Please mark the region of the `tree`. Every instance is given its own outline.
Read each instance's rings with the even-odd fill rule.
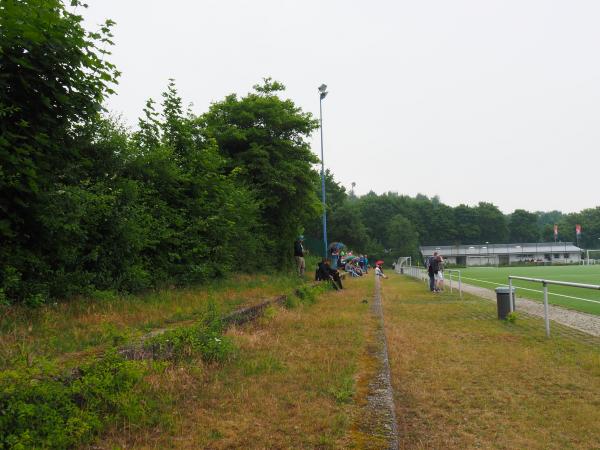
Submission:
[[[2,0],[0,12],[0,237],[3,241],[0,251],[0,290],[11,280],[9,289],[15,297],[38,297],[47,291],[47,283],[36,284],[32,280],[49,275],[54,269],[52,255],[55,248],[51,233],[41,215],[46,210],[48,196],[63,190],[62,186],[74,186],[81,182],[82,167],[94,166],[85,154],[80,152],[78,136],[97,118],[104,98],[112,92],[111,87],[119,75],[114,66],[104,58],[110,53],[104,48],[111,45],[111,21],[107,21],[96,34],[83,30],[81,16],[68,12],[60,0]],[[78,1],[72,1],[71,5],[82,6]]]
[[[336,234],[336,222],[331,222],[331,218],[335,213],[338,208],[345,204],[348,198],[345,187],[336,181],[332,172],[326,168],[325,175],[326,203],[328,222],[328,234],[330,238]],[[315,217],[304,226],[304,234],[312,237],[316,240],[322,240],[322,224],[321,215]],[[321,181],[320,177],[314,181],[316,181],[314,189],[316,196],[321,199]]]
[[[418,254],[419,235],[414,226],[409,220],[401,215],[395,215],[390,221],[387,228],[387,243],[391,246],[393,253],[397,256],[417,256]]]
[[[331,241],[339,241],[356,251],[364,253],[369,248],[370,240],[367,230],[362,220],[358,206],[353,202],[346,201],[345,203],[334,210],[331,215],[329,222],[330,226],[329,228]]]
[[[454,208],[454,213],[457,230],[457,244],[472,244],[481,242],[481,231],[477,213],[477,209],[462,204]]]
[[[499,243],[506,242],[508,235],[508,230],[505,216],[498,208],[498,207],[490,203],[480,202],[476,208],[479,226],[481,234],[480,236],[481,242],[489,241],[491,243]]]
[[[508,227],[509,229],[509,238],[511,242],[538,242],[540,235],[540,231],[538,227],[538,217],[535,213],[531,213],[522,209],[516,209],[510,216]]]
[[[207,137],[214,139],[223,155],[227,158],[226,168],[230,173],[236,171],[248,187],[252,189],[261,205],[261,214],[269,239],[266,243],[274,263],[281,264],[289,260],[290,249],[295,236],[305,224],[319,214],[319,202],[314,190],[318,174],[311,166],[319,161],[312,152],[306,139],[319,126],[310,113],[305,113],[290,100],[281,99],[277,94],[284,90],[284,85],[266,78],[262,85],[256,85],[253,92],[240,99],[235,94],[229,95],[222,101],[213,104],[208,112],[201,117],[201,124]]]

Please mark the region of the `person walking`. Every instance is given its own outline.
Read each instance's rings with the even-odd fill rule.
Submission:
[[[294,244],[294,255],[296,263],[298,276],[304,277],[305,269],[304,250],[303,246],[304,236],[300,234]]]

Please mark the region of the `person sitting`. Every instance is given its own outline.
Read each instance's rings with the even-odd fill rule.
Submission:
[[[330,261],[327,259],[323,259],[318,265],[315,276],[316,281],[323,281],[330,280],[336,290],[341,290],[343,288],[340,276],[338,271],[330,266]]]
[[[345,267],[344,266],[345,271],[351,275],[353,277],[357,277],[359,276],[355,268],[351,263],[350,261],[347,261]]]
[[[381,267],[381,265],[376,265],[375,272],[376,277],[379,277],[387,279],[388,278],[384,273]]]

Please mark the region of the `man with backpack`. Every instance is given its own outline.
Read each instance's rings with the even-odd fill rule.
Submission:
[[[433,256],[428,258],[427,262],[427,266],[429,278],[429,286],[431,292],[437,292],[437,288],[435,282],[436,276],[439,270],[439,266],[438,253],[434,252]]]

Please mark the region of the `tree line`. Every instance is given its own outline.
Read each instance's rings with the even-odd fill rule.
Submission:
[[[172,79],[159,102],[149,100],[134,132],[103,112],[103,102],[116,86],[120,72],[108,61],[112,36],[110,19],[96,33],[84,30],[81,17],[58,0],[0,0],[0,240],[0,303],[41,304],[51,299],[111,290],[132,292],[156,286],[200,283],[239,268],[245,271],[282,267],[289,259],[292,243],[305,222],[318,215],[321,207],[313,188],[319,175],[312,166],[318,161],[306,140],[318,125],[313,117],[279,95],[285,86],[267,78],[246,96],[229,95],[198,116],[185,107]],[[76,0],[70,6],[86,7]]]
[[[443,204],[437,196],[432,198],[419,194],[413,197],[390,192],[379,195],[372,192],[358,198],[334,180],[333,173],[327,172],[326,185],[328,200],[328,236],[330,241],[341,241],[350,247],[377,257],[392,259],[398,256],[419,256],[418,246],[423,245],[443,245],[553,242],[554,238],[554,225],[558,226],[557,240],[564,242],[577,242],[575,228],[578,223],[583,229],[578,243],[583,248],[600,248],[600,207],[587,209],[576,213],[564,214],[558,211],[544,212],[539,211],[533,212],[517,209],[510,214],[505,214],[493,203],[481,202],[475,206],[461,205],[454,207]],[[316,241],[320,240],[322,235],[320,222],[316,220],[309,225],[308,234]],[[315,186],[315,190],[319,190],[321,186]]]

